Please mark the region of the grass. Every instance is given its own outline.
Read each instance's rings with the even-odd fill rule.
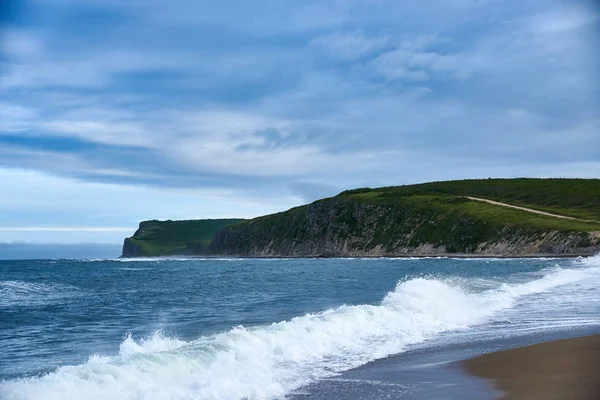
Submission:
[[[294,254],[295,249],[322,249],[324,244],[344,243],[356,250],[369,250],[379,247],[392,254],[400,249],[431,245],[445,249],[451,253],[472,252],[487,244],[516,241],[532,243],[551,232],[570,243],[573,237],[577,238],[580,247],[585,245],[589,232],[600,231],[600,180],[596,179],[492,179],[439,182],[372,189],[367,188],[345,191],[334,197],[320,200],[308,205],[293,208],[287,211],[248,220],[149,221],[142,223],[134,236],[128,240],[139,247],[144,256],[199,253],[230,254]],[[577,218],[595,220],[588,222],[552,217],[467,199],[465,196],[478,197]]]
[[[430,195],[449,194],[453,195],[478,197],[572,217],[600,221],[600,179],[542,179],[520,178],[518,179],[489,179],[435,182],[413,185],[389,187],[373,189],[367,188],[353,190],[342,192],[340,196],[371,193],[379,198],[390,197],[401,197],[417,195]]]
[[[129,241],[140,248],[143,256],[164,256],[168,255],[201,252],[207,248],[218,231],[227,226],[245,221],[242,219],[204,219],[206,220],[160,221],[155,220],[142,222],[139,229]]]
[[[423,195],[401,196],[388,196],[383,192],[365,192],[345,196],[363,202],[370,202],[376,204],[395,204],[401,207],[408,207],[416,210],[425,211],[429,209],[434,209],[444,214],[453,215],[459,213],[463,213],[484,221],[530,227],[548,230],[571,231],[595,231],[600,230],[600,222],[587,222],[551,217],[511,208],[504,207],[467,199],[461,196],[447,195]]]
[[[593,231],[600,231],[600,222],[585,222],[551,217],[470,200],[461,196],[443,195],[386,196],[385,192],[361,192],[343,196],[348,200],[390,207],[389,213],[397,215],[395,223],[381,224],[374,231],[372,245],[382,244],[385,248],[390,248],[409,232],[407,245],[413,247],[428,243],[438,246],[445,246],[449,252],[470,252],[482,243],[490,243],[514,236],[524,235],[531,236],[541,235],[545,232],[554,231],[565,233],[582,234]]]

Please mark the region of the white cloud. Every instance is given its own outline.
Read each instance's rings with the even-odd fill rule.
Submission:
[[[153,146],[153,139],[145,129],[137,123],[130,121],[114,121],[88,120],[49,120],[51,121],[39,123],[39,127],[58,136],[67,136],[79,138],[93,142],[123,146]]]
[[[51,226],[28,226],[6,227],[0,226],[0,231],[5,232],[129,232],[133,231],[131,227],[73,227]]]
[[[372,156],[364,151],[347,154],[330,154],[315,144],[299,142],[286,143],[286,139],[296,139],[302,136],[306,121],[271,117],[259,111],[252,112],[237,112],[222,110],[211,110],[200,112],[179,112],[171,114],[166,130],[180,133],[169,139],[169,143],[165,144],[166,152],[172,159],[200,172],[208,172],[220,174],[260,177],[273,177],[296,176],[315,173],[344,165],[346,169],[353,169],[356,164],[349,161],[353,159],[366,159]],[[271,143],[262,133],[266,131],[271,131],[282,139],[283,143]]]
[[[0,196],[0,213],[2,220],[0,231],[0,242],[19,240],[30,240],[36,242],[89,242],[100,237],[104,243],[120,243],[124,237],[134,232],[139,221],[147,219],[175,219],[253,217],[283,210],[299,204],[302,200],[285,193],[281,193],[259,198],[231,189],[164,189],[141,186],[94,183],[59,177],[37,171],[0,168],[0,186],[5,194],[10,192],[10,196]],[[101,213],[107,218],[97,218]]]
[[[190,12],[197,2],[176,2],[158,10],[141,1],[92,0],[119,12],[136,14],[136,27],[111,30],[132,33],[115,42],[108,40],[78,48],[60,27],[49,28],[40,39],[35,32],[15,32],[9,46],[13,61],[3,72],[0,129],[7,135],[27,137],[19,146],[2,143],[0,154],[3,165],[21,165],[65,176],[112,177],[125,185],[98,185],[45,175],[33,180],[28,172],[0,179],[0,188],[17,195],[0,198],[2,217],[9,218],[13,211],[42,210],[49,227],[94,227],[84,214],[122,214],[123,220],[209,216],[257,215],[296,203],[287,186],[306,192],[326,192],[332,187],[370,186],[469,176],[568,175],[597,176],[598,134],[594,41],[583,28],[594,21],[580,9],[554,9],[556,2],[497,6],[481,0],[441,1],[426,5],[415,0],[405,2],[342,0],[331,3],[244,3],[229,13],[229,3],[206,3],[202,13]],[[257,191],[267,186],[281,195],[265,206],[265,198],[244,200],[249,194],[236,189],[239,184]],[[197,185],[206,189],[179,192],[130,184],[143,181],[149,185]],[[72,146],[70,141],[36,141],[36,136],[72,138],[111,146]],[[148,72],[167,75],[164,81],[150,83]],[[73,215],[82,221],[57,221],[55,215]],[[61,143],[61,149],[51,149],[45,143]],[[228,187],[232,189],[218,192],[206,187]],[[455,8],[470,7],[468,14]],[[41,226],[35,220],[26,226]]]
[[[31,121],[37,118],[37,113],[34,109],[13,103],[4,102],[0,102],[0,135],[2,131],[12,133],[22,131],[28,129],[31,125]]]
[[[309,46],[325,54],[325,55],[350,61],[373,53],[385,47],[389,43],[390,39],[384,36],[380,37],[369,37],[359,30],[347,33],[338,32],[325,36],[320,36],[310,41]]]
[[[286,193],[275,197],[272,202],[266,199],[249,196],[239,199],[237,189],[173,189],[167,190],[139,185],[124,185],[81,181],[73,178],[65,178],[34,170],[0,168],[0,187],[12,196],[0,196],[0,209],[5,210],[28,210],[33,206],[56,214],[56,220],[60,223],[61,216],[58,211],[81,213],[87,218],[91,215],[106,214],[128,215],[134,219],[145,219],[154,215],[174,218],[178,215],[186,214],[199,216],[214,217],[231,215],[231,211],[215,205],[233,202],[243,205],[238,211],[241,216],[253,215],[252,207],[272,207],[282,200],[289,204],[290,199]],[[211,212],[204,209],[207,204],[211,205]]]
[[[395,48],[376,57],[370,64],[377,73],[391,80],[425,81],[435,77],[465,79],[473,73],[484,66],[483,57],[475,53],[467,53],[463,51],[456,51],[442,50],[444,46],[452,42],[450,39],[441,37],[437,35],[419,35],[412,37],[408,37],[401,39]]]
[[[14,89],[19,88],[23,89],[53,87],[62,87],[81,88],[100,87],[108,82],[108,76],[105,71],[102,71],[99,66],[92,61],[81,60],[67,61],[46,60],[40,61],[17,62],[9,65],[2,79],[2,87],[5,89]]]
[[[534,33],[558,33],[568,31],[582,27],[600,20],[600,15],[594,10],[586,8],[582,6],[572,6],[544,13],[537,15],[532,19],[530,27]]]
[[[10,59],[15,58],[19,59],[24,57],[33,58],[42,53],[43,47],[44,46],[43,41],[38,35],[31,31],[9,29],[11,30],[4,29],[2,32],[2,40],[0,43],[0,48],[5,55]]]
[[[512,119],[519,121],[526,122],[534,122],[538,120],[539,118],[534,114],[526,110],[522,109],[507,109],[506,112],[507,116]]]
[[[401,48],[395,50],[381,55],[372,62],[373,67],[378,73],[391,80],[402,79],[414,81],[422,81],[427,80],[435,76],[449,77],[463,79],[471,75],[478,66],[479,62],[474,56],[457,53],[444,54],[432,51],[409,51]]]

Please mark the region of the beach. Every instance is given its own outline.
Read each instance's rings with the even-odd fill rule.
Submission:
[[[484,376],[470,370],[471,363],[479,363],[481,359],[507,353],[524,351],[531,348],[536,349],[563,343],[578,343],[580,337],[600,338],[600,329],[596,327],[581,327],[567,330],[543,331],[533,331],[527,334],[501,338],[488,336],[470,335],[450,341],[442,340],[435,340],[412,347],[403,353],[369,363],[360,367],[343,373],[337,377],[316,383],[305,389],[301,395],[292,396],[292,400],[344,400],[350,398],[367,399],[396,398],[406,400],[485,400],[510,399],[599,399],[594,396],[588,381],[583,383],[579,391],[567,386],[560,390],[553,388],[553,393],[563,393],[565,397],[552,397],[542,390],[544,386],[536,386],[532,376],[533,368],[525,369],[517,376],[525,380],[525,385],[531,385],[531,391],[511,392],[512,397],[506,397],[508,390],[495,385],[495,375]],[[501,365],[509,370],[519,371],[520,360],[511,358],[503,364],[490,362],[492,366]],[[564,354],[565,348],[556,347],[558,353],[570,358],[572,353]],[[583,372],[581,376],[592,377],[593,366],[587,372]],[[591,354],[588,361],[593,362],[598,359],[597,353]],[[541,360],[528,354],[534,364]],[[591,342],[585,344],[585,350],[591,350]],[[562,362],[561,357],[554,357],[555,362]],[[579,374],[573,373],[569,376],[576,379]],[[573,365],[579,359],[573,357]]]
[[[475,376],[493,380],[496,388],[505,394],[504,398],[513,400],[528,399],[560,400],[564,399],[577,400],[595,400],[600,399],[600,335],[590,336],[560,340],[496,352],[479,356],[464,362],[464,366],[468,372]]]

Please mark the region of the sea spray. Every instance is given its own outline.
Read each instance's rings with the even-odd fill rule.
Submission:
[[[84,364],[59,368],[54,372],[41,377],[15,379],[0,383],[0,398],[4,400],[45,399],[49,400],[102,399],[152,400],[157,399],[278,399],[304,385],[388,355],[402,352],[408,345],[420,343],[444,332],[462,330],[490,321],[500,311],[510,309],[522,298],[586,279],[597,275],[598,259],[576,262],[576,269],[555,268],[545,271],[543,277],[519,283],[499,283],[492,280],[482,282],[481,278],[443,279],[424,277],[409,279],[399,282],[394,290],[386,295],[379,305],[347,305],[317,313],[309,314],[265,326],[249,328],[241,326],[219,334],[201,337],[192,341],[183,341],[157,333],[148,338],[137,341],[128,335],[121,344],[119,354],[114,356],[93,356]]]

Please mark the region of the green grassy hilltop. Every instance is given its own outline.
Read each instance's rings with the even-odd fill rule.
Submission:
[[[390,197],[402,197],[418,195],[449,195],[478,197],[557,214],[585,219],[594,219],[600,221],[600,179],[542,179],[521,178],[517,179],[490,179],[435,182],[420,184],[372,189],[368,188],[352,190],[341,193],[340,196],[368,193],[381,198]]]
[[[125,251],[128,244],[137,245],[143,255],[196,254],[252,256],[382,256],[463,254],[486,255],[590,254],[600,249],[600,179],[486,179],[439,182],[373,189],[365,188],[346,191],[334,197],[321,200],[283,212],[247,220],[213,220],[228,222],[213,223],[201,233],[193,228],[201,221],[185,221],[153,222],[152,229],[140,227],[133,238],[125,239],[124,256],[132,252]],[[565,219],[468,199],[467,196],[504,203],[572,218]]]
[[[204,219],[202,220],[162,221],[154,220],[142,222],[132,237],[125,239],[123,250],[123,256],[130,257],[147,257],[177,255],[191,255],[205,252],[217,232],[226,226],[244,221],[243,219]]]

